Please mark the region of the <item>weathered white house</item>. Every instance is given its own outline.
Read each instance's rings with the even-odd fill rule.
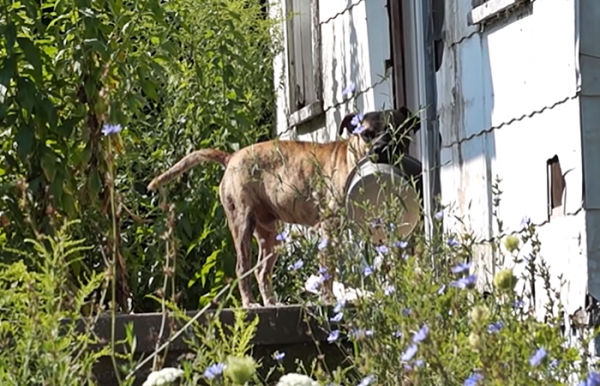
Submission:
[[[277,126],[280,137],[319,141],[335,140],[340,119],[350,110],[355,99],[359,110],[364,112],[404,105],[414,112],[428,104],[433,108],[422,113],[426,128],[417,135],[410,153],[440,171],[429,175],[425,189],[441,191],[442,201],[456,205],[458,214],[468,220],[467,225],[480,237],[490,237],[497,231],[492,215],[494,199],[491,187],[497,175],[501,180],[502,195],[497,212],[508,230],[518,230],[525,215],[538,225],[543,254],[555,279],[560,275],[566,284],[562,294],[568,315],[595,316],[595,300],[600,296],[600,0],[271,0],[271,11],[296,14],[283,27],[284,51],[275,62],[276,84],[278,89]],[[341,93],[352,83],[356,85],[356,98],[349,102]],[[432,133],[439,131],[443,140],[438,145]],[[480,261],[480,268],[490,262]]]

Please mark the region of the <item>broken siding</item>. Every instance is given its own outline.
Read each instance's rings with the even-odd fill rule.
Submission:
[[[478,33],[477,26],[467,26],[467,15],[471,7],[471,0],[458,0],[446,3],[446,51],[438,79],[438,108],[443,139],[441,161],[442,196],[445,203],[455,203],[458,213],[468,219],[469,226],[476,234],[487,238],[494,233],[495,223],[492,218],[492,200],[491,187],[497,174],[502,180],[499,215],[508,230],[518,230],[522,217],[527,216],[540,227],[543,257],[548,261],[554,278],[561,274],[567,282],[563,295],[569,314],[583,304],[586,286],[585,243],[585,222],[581,210],[582,186],[581,146],[577,73],[575,0],[534,1],[515,9],[518,14],[502,17]],[[547,209],[548,201],[546,161],[557,154],[563,171],[571,170],[565,177],[566,187],[565,217],[548,220]],[[480,267],[491,268],[490,253],[483,249]],[[543,290],[539,289],[535,292],[541,303]]]

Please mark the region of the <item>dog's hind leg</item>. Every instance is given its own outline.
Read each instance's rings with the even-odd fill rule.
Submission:
[[[251,290],[251,276],[241,277],[252,269],[251,246],[252,237],[256,223],[255,215],[249,211],[245,213],[231,213],[227,211],[228,223],[230,230],[233,239],[237,257],[236,266],[236,275],[239,281],[238,284],[242,302],[244,308],[260,306],[255,301],[254,297]]]
[[[275,306],[275,300],[272,283],[273,270],[278,257],[275,252],[276,238],[277,231],[275,227],[266,227],[260,224],[258,224],[255,230],[254,235],[257,240],[259,248],[259,259],[262,263],[255,273],[264,306]]]

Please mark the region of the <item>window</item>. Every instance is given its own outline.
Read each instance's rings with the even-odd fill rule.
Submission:
[[[548,218],[551,218],[555,216],[560,215],[564,212],[563,203],[563,198],[566,185],[564,176],[558,156],[556,155],[547,161],[547,170],[548,192]]]
[[[287,27],[288,71],[290,102],[290,109],[289,126],[296,126],[313,118],[323,112],[320,49],[320,33],[318,4],[319,0],[286,0],[287,14],[289,18]]]
[[[534,0],[472,0],[472,7],[473,7],[468,16],[468,23],[471,25],[481,24],[498,17],[506,14],[510,14],[518,5],[531,3]]]

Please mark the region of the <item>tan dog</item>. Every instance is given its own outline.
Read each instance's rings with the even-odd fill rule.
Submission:
[[[251,241],[253,236],[257,239],[259,247],[259,261],[264,261],[255,273],[260,293],[265,306],[276,304],[271,280],[277,257],[274,251],[280,222],[322,228],[326,233],[329,220],[325,219],[322,202],[327,204],[330,213],[335,213],[344,199],[344,188],[347,177],[358,161],[369,154],[381,156],[389,146],[392,137],[389,122],[396,128],[401,125],[403,136],[412,128],[416,121],[407,121],[411,113],[405,108],[398,110],[364,114],[361,130],[355,131],[355,114],[346,115],[339,128],[357,132],[348,139],[327,143],[275,140],[254,144],[231,154],[215,149],[197,150],[186,156],[166,172],[154,179],[148,186],[148,190],[153,190],[202,162],[210,161],[219,163],[226,168],[220,185],[219,196],[224,208],[237,255],[236,273],[239,278],[252,268]],[[239,286],[243,307],[256,306],[250,287],[250,277],[240,279]],[[334,269],[322,254],[321,265],[328,268],[331,277],[323,283],[324,292],[330,296]],[[396,151],[405,152],[407,147],[402,140],[396,144]]]

